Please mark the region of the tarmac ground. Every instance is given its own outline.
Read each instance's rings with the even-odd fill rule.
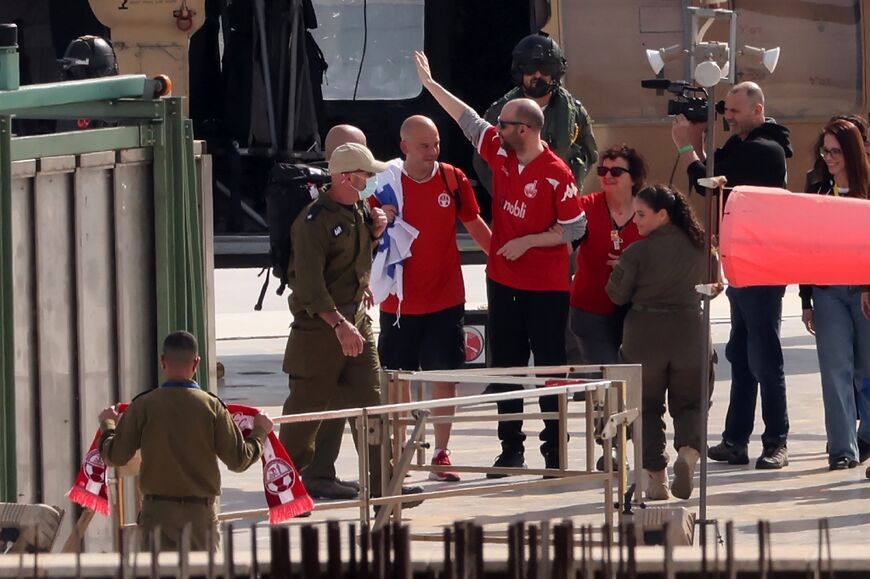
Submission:
[[[756,545],[759,519],[769,520],[773,545],[817,548],[819,518],[827,517],[834,545],[865,545],[870,528],[870,480],[865,478],[865,465],[845,471],[829,472],[825,450],[826,439],[818,364],[813,337],[804,329],[796,286],[788,289],[783,305],[782,340],[786,368],[790,425],[789,466],[779,471],[754,470],[754,459],[761,451],[760,432],[763,428],[760,403],[757,408],[756,427],[750,446],[750,464],[742,467],[710,462],[708,482],[708,519],[715,519],[723,529],[725,521],[734,521],[737,544]],[[218,270],[215,277],[216,299],[217,353],[227,372],[219,393],[225,401],[254,405],[277,417],[288,392],[287,378],[280,367],[291,320],[285,299],[270,292],[260,313],[252,310],[262,281],[253,270]],[[601,488],[581,489],[553,487],[532,492],[511,491],[427,501],[421,506],[403,511],[403,519],[415,534],[438,536],[443,528],[457,520],[472,520],[485,526],[486,533],[505,534],[508,523],[522,519],[531,522],[569,517],[577,524],[602,525],[604,504]],[[730,328],[728,302],[724,295],[714,300],[712,310],[712,336],[719,359],[707,437],[711,445],[719,442],[728,402],[731,375],[723,352]],[[499,451],[494,422],[455,423],[450,445],[454,464],[488,466]],[[259,508],[264,505],[260,470],[256,467],[241,475],[224,472],[222,512]],[[485,306],[484,266],[464,266],[468,311]],[[336,470],[341,479],[357,479],[357,458],[347,429]],[[426,472],[415,472],[408,482],[423,485],[427,491],[450,489],[452,485],[485,485],[484,475],[466,475],[461,483],[428,482]],[[540,422],[526,421],[527,445],[526,458],[531,468],[543,468],[535,438]],[[329,519],[350,522],[358,521],[358,509],[316,511],[301,523],[312,523]],[[443,550],[438,542],[414,542],[414,560],[439,560]],[[572,422],[568,428],[578,445],[569,448],[569,468],[584,461],[582,431]],[[250,520],[235,530],[237,545],[250,545]],[[698,479],[692,499],[669,501],[698,512]],[[266,530],[258,533],[260,548],[269,548]],[[478,393],[479,387],[460,388],[459,395]],[[668,439],[672,440],[671,424],[668,420]],[[371,315],[377,324],[377,311]]]

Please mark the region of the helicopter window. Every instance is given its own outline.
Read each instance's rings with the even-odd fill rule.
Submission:
[[[424,0],[313,0],[319,27],[312,32],[328,64],[323,90],[324,98],[328,100],[397,100],[413,98],[420,94],[422,87],[417,76],[413,56],[414,50],[423,50],[424,28]]]

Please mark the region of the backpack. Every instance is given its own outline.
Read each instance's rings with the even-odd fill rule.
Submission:
[[[270,171],[264,196],[267,204],[267,223],[269,236],[271,272],[279,281],[277,295],[283,295],[288,279],[288,267],[292,253],[291,229],[296,217],[317,197],[312,192],[312,187],[318,187],[329,182],[329,175],[325,170],[305,165],[297,165],[278,162]],[[270,278],[268,267],[259,274],[267,273],[257,303],[253,308],[260,312]]]

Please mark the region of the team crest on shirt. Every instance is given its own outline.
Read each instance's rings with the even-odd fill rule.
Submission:
[[[534,182],[527,183],[524,188],[524,193],[526,197],[530,199],[534,198],[537,194],[537,181],[532,181]]]
[[[445,192],[443,192],[438,196],[437,201],[440,207],[445,208],[449,207],[450,203],[450,196]]]
[[[568,199],[572,197],[576,197],[578,194],[578,189],[574,183],[570,183],[566,188],[565,192],[560,202],[564,202]]]

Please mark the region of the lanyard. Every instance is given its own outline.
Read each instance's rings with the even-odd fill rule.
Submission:
[[[610,237],[614,251],[620,251],[623,240],[619,233],[633,220],[630,217],[622,226],[618,225],[612,214],[608,203],[605,197],[605,204],[609,219],[610,217],[611,225]]]
[[[198,383],[192,380],[184,380],[182,381],[168,381],[162,384],[161,387],[174,388],[182,388],[201,389]]]

